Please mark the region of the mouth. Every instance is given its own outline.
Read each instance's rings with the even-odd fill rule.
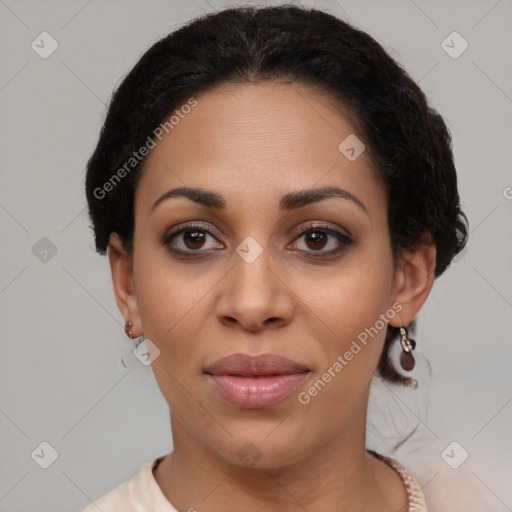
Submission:
[[[310,373],[309,368],[290,359],[274,354],[264,354],[257,356],[252,356],[245,354],[233,354],[217,361],[205,369],[204,373],[208,376],[208,380],[219,395],[231,404],[241,408],[265,408],[277,404],[289,396]]]

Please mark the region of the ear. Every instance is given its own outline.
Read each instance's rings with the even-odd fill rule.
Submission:
[[[430,233],[426,232],[414,251],[403,251],[395,275],[394,300],[403,306],[400,312],[394,319],[390,319],[389,324],[396,327],[407,326],[416,316],[428,297],[434,282],[435,275],[436,253],[436,249],[435,244]]]
[[[134,338],[142,335],[142,329],[133,281],[132,260],[123,245],[121,237],[116,233],[111,233],[108,248],[108,255],[116,301],[125,323],[129,320],[133,323],[131,330]]]

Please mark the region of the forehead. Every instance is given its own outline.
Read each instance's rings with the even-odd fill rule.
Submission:
[[[218,191],[222,195],[261,203],[263,196],[283,195],[291,190],[331,185],[346,189],[370,203],[379,203],[376,207],[385,207],[384,191],[377,179],[367,151],[363,151],[355,160],[349,159],[340,144],[345,140],[358,142],[356,127],[334,107],[333,100],[303,84],[277,82],[231,83],[222,85],[195,97],[197,104],[191,109],[178,110],[173,126],[147,155],[137,192],[136,202],[147,209],[167,189],[180,186],[200,187]]]

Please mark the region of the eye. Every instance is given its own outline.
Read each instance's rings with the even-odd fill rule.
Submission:
[[[208,244],[207,240],[211,237],[214,241],[216,240],[210,232],[203,224],[197,223],[179,224],[176,229],[165,235],[162,240],[163,245],[167,246],[173,253],[186,255],[190,257],[192,253],[202,253],[224,247],[217,242]]]
[[[223,247],[211,233],[205,224],[197,223],[187,223],[178,225],[173,231],[164,235],[161,243],[178,256],[182,255],[190,258],[203,256]],[[302,244],[293,243],[292,248],[297,249],[311,258],[326,258],[334,256],[346,249],[353,241],[350,237],[324,224],[310,226],[300,231],[295,240],[304,239]],[[212,239],[209,246],[208,238]]]
[[[348,246],[352,244],[353,240],[349,237],[335,230],[324,224],[309,227],[301,231],[295,240],[304,239],[302,244],[293,243],[294,246],[303,245],[297,248],[303,252],[310,253],[306,257],[321,258],[333,256],[343,251]]]

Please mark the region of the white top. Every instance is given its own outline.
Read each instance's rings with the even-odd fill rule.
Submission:
[[[118,512],[179,512],[167,499],[154,478],[153,470],[165,456],[155,458],[153,462],[143,465],[133,477],[119,485],[100,497],[84,509],[81,512]],[[409,499],[409,506],[407,512],[428,512],[420,486],[413,476],[395,460],[378,454],[379,458],[389,464],[400,476],[405,485]]]

